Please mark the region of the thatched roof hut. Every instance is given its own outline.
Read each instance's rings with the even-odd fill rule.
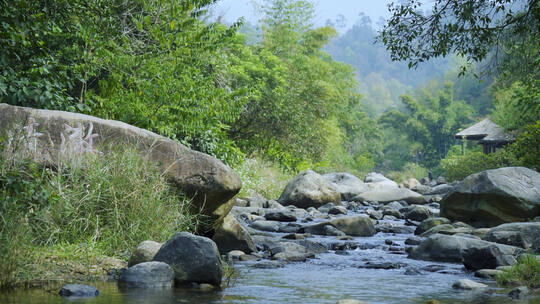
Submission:
[[[490,119],[486,118],[470,127],[463,130],[455,134],[455,138],[459,139],[474,140],[478,140],[480,145],[481,143],[484,148],[484,153],[488,153],[495,152],[496,148],[499,148],[504,145],[514,140],[511,134],[506,133],[504,129],[498,125],[492,122]]]

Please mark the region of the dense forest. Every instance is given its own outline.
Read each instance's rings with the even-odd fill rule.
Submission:
[[[406,31],[405,27],[391,21],[378,30],[363,13],[350,29],[340,36],[333,27],[342,25],[344,20],[330,21],[323,27],[313,26],[314,10],[310,1],[268,0],[261,2],[262,17],[257,25],[244,24],[243,20],[227,25],[207,13],[214,0],[180,1],[98,1],[33,1],[17,0],[3,3],[1,11],[0,100],[5,103],[40,108],[74,111],[126,122],[175,139],[194,149],[211,154],[232,165],[254,157],[267,160],[292,173],[307,168],[361,172],[377,169],[385,172],[418,169],[424,174],[426,168],[443,175],[462,158],[480,157],[474,144],[467,156],[460,155],[453,134],[487,115],[516,135],[516,143],[482,163],[497,166],[510,163],[538,167],[538,158],[531,143],[538,143],[539,92],[538,87],[538,31],[527,30],[535,27],[539,8],[536,1],[515,1],[523,5],[504,10],[505,3],[480,1],[469,21],[473,26],[490,28],[480,16],[481,10],[498,9],[489,22],[509,24],[493,35],[465,41],[448,41],[448,33],[439,32],[441,41],[448,44],[444,51],[436,46],[428,53],[412,53],[406,45],[423,37],[408,37],[410,41],[398,41],[390,30]],[[414,1],[407,6],[394,6],[394,16],[414,11]],[[510,18],[526,17],[526,27]],[[456,18],[455,36],[464,31]],[[454,6],[453,19],[461,12]]]

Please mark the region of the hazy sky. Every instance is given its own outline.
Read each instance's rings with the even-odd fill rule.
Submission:
[[[393,0],[311,0],[315,5],[316,12],[315,25],[324,25],[327,19],[335,20],[338,15],[342,14],[346,17],[348,27],[352,26],[359,18],[359,13],[363,12],[371,18],[374,25],[380,17],[388,17],[387,4]],[[257,12],[253,9],[252,0],[221,0],[216,4],[215,13],[218,15],[223,15],[226,21],[230,22],[234,21],[243,16],[247,21],[254,22],[258,19]]]

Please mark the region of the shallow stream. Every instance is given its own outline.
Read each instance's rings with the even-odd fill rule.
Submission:
[[[372,249],[363,250],[359,249],[336,253],[332,251],[318,255],[304,263],[289,263],[282,268],[268,269],[254,268],[250,265],[257,262],[238,262],[235,266],[239,274],[233,285],[221,291],[211,291],[189,290],[177,288],[169,290],[129,289],[123,290],[118,288],[116,283],[88,283],[100,289],[101,293],[97,298],[68,300],[63,299],[57,294],[57,290],[18,290],[0,295],[0,304],[22,303],[50,304],[57,303],[109,303],[113,304],[130,303],[166,304],[181,303],[236,303],[240,304],[255,303],[333,303],[340,299],[349,298],[359,299],[371,304],[382,303],[423,303],[433,298],[443,303],[540,303],[540,299],[531,299],[524,301],[513,301],[501,290],[494,287],[493,282],[474,278],[472,273],[467,273],[461,264],[430,262],[408,259],[405,254],[395,254],[389,251],[385,241],[389,239],[401,245],[410,234],[379,233],[372,237],[355,238],[356,243],[374,245]],[[461,278],[468,278],[491,285],[488,291],[459,291],[452,289],[452,283]],[[405,264],[399,269],[370,269],[360,268],[368,262],[375,263],[388,262]],[[324,243],[337,241],[335,237],[318,237],[310,239]],[[421,270],[415,275],[405,274],[406,270]]]

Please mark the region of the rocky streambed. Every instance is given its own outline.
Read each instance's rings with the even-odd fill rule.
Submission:
[[[119,282],[95,284],[101,291],[101,296],[88,300],[94,303],[335,303],[342,299],[355,299],[370,303],[425,303],[431,299],[444,303],[509,303],[509,290],[496,287],[492,275],[513,264],[523,252],[540,254],[540,222],[534,221],[503,224],[490,228],[479,228],[458,220],[441,217],[440,204],[448,204],[443,200],[459,191],[461,184],[446,184],[443,180],[426,185],[410,181],[408,188],[401,186],[379,174],[369,174],[364,182],[351,175],[340,173],[322,176],[308,170],[292,180],[278,200],[269,200],[259,195],[237,200],[234,207],[218,226],[212,240],[181,232],[166,243],[144,242],[133,254],[129,269],[121,274]],[[12,292],[0,296],[0,303],[61,303],[62,299],[56,295],[37,290],[23,293]],[[539,303],[536,291],[517,290],[510,294],[524,303]],[[217,250],[235,267],[224,272],[224,279],[220,282],[222,268],[216,267]],[[512,202],[534,205],[538,197],[527,193],[528,201],[512,198]],[[501,218],[497,208],[490,208],[496,212],[484,216],[493,222]],[[205,283],[229,285],[222,289],[215,289]],[[473,223],[481,223],[484,212],[479,212]],[[464,183],[467,187],[501,193],[485,187],[475,187]],[[172,280],[185,286],[169,288]],[[474,203],[474,194],[468,198]]]

